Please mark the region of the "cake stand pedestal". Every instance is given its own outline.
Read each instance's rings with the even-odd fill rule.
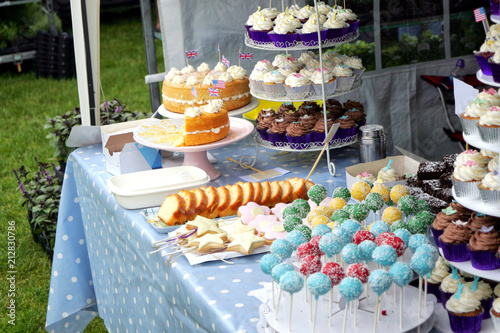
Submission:
[[[208,174],[211,180],[215,180],[220,176],[220,172],[213,167],[207,155],[209,150],[219,148],[241,140],[245,138],[253,132],[255,126],[249,121],[244,119],[229,117],[230,123],[230,133],[226,138],[209,144],[196,146],[187,146],[177,147],[165,144],[155,143],[144,138],[140,135],[141,125],[134,130],[133,136],[135,141],[145,146],[157,149],[174,152],[180,152],[184,154],[183,166],[195,166],[200,168]],[[184,119],[171,119],[162,121],[169,121],[179,129],[181,128],[184,122]],[[151,122],[144,124],[146,126],[153,123],[159,123],[160,119],[152,119]]]

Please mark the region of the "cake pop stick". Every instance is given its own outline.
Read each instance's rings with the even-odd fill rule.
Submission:
[[[391,275],[386,271],[382,269],[379,269],[374,271],[370,274],[368,282],[373,291],[377,294],[377,300],[375,316],[374,332],[376,331],[376,327],[379,315],[380,302],[380,298],[383,293],[387,291],[392,283]]]
[[[278,300],[275,313],[275,320],[277,320],[277,316],[279,309],[280,302],[283,290],[281,288],[280,290],[280,294],[279,292]]]
[[[400,330],[404,329],[403,328],[403,296],[404,290],[403,292],[403,287],[400,287],[400,317],[399,315],[400,323]]]
[[[340,282],[339,287],[339,291],[341,295],[346,301],[346,307],[344,310],[344,314],[343,333],[345,332],[347,313],[347,305],[352,301],[360,297],[363,291],[362,284],[360,280],[354,277],[346,277]]]
[[[320,272],[318,272],[311,275],[308,279],[307,284],[311,292],[315,297],[316,302],[315,307],[315,311],[313,325],[313,333],[315,332],[317,309],[318,300],[319,296],[326,294],[331,288],[331,280],[327,275]]]
[[[291,327],[292,308],[293,298],[293,294],[300,291],[303,287],[304,283],[304,280],[300,274],[294,271],[284,273],[280,280],[281,289],[286,291],[291,294],[290,303],[290,312],[289,317],[288,326],[289,332]]]
[[[421,316],[421,312],[422,294],[422,278],[423,277],[419,276],[419,293],[418,310],[418,317],[420,320]]]

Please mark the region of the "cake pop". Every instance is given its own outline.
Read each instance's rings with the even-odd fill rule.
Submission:
[[[313,323],[313,333],[315,330],[316,320],[318,301],[319,296],[326,294],[331,288],[331,281],[329,277],[321,272],[318,272],[313,274],[308,278],[307,283],[308,287],[311,292],[315,297],[316,301],[315,308],[315,313]]]
[[[410,264],[409,264],[405,262],[397,262],[393,264],[389,270],[389,273],[393,281],[397,286],[402,287],[408,285],[411,281],[413,277],[413,272],[411,268]]]
[[[346,202],[343,198],[337,197],[336,198],[332,198],[332,199],[329,204],[329,206],[334,212],[338,210],[343,208],[347,203]]]
[[[424,244],[430,244],[430,242],[428,238],[425,235],[421,234],[416,234],[411,236],[409,242],[408,241],[408,246],[413,253],[415,253],[418,247]]]
[[[322,211],[328,218],[331,218],[333,211],[329,206],[325,205],[320,205],[316,207],[316,210]]]
[[[319,245],[308,242],[309,243],[304,243],[298,246],[296,252],[297,259],[300,261],[307,256],[312,255],[317,256],[321,256],[322,252],[319,247]]]
[[[346,270],[346,276],[354,277],[359,279],[362,283],[364,283],[368,282],[369,272],[367,265],[366,265],[362,263],[355,263],[349,265]]]
[[[376,331],[377,324],[380,311],[380,297],[383,293],[389,289],[391,284],[392,284],[392,280],[389,273],[381,268],[377,270],[373,271],[370,275],[368,282],[371,288],[377,295],[377,299],[375,311],[374,332]]]
[[[294,248],[294,250],[296,250],[298,246],[304,243],[307,243],[307,239],[305,235],[301,232],[296,230],[292,230],[294,231],[289,232],[285,239],[286,239],[291,243]]]
[[[382,215],[382,220],[390,224],[392,224],[394,222],[402,219],[402,214],[399,208],[395,207],[387,207],[384,211]]]
[[[392,239],[392,238],[396,237],[394,233],[390,232],[381,232],[377,237],[375,241],[377,245],[378,246],[383,245],[388,239]]]
[[[379,210],[383,207],[384,203],[384,199],[380,193],[374,192],[370,192],[365,199],[365,202],[367,206],[371,211],[375,212]]]
[[[282,219],[284,220],[289,216],[295,216],[300,217],[299,209],[298,208],[293,206],[294,205],[292,205],[285,207],[282,211]]]
[[[314,184],[307,192],[307,193],[309,197],[312,201],[318,205],[326,198],[327,194],[326,188],[322,185],[318,184]]]
[[[358,245],[357,245],[353,243],[349,243],[342,248],[341,255],[342,260],[347,264],[351,264],[353,263],[360,262],[362,259],[360,251]]]
[[[270,253],[263,256],[260,261],[260,265],[261,269],[265,274],[270,275],[271,275],[272,269],[276,266],[281,263],[282,259],[277,255],[272,253]]]
[[[426,226],[427,227],[428,227],[433,223],[434,219],[434,215],[429,211],[421,211],[416,214],[416,217],[422,220]]]
[[[336,228],[332,230],[332,234],[336,236],[339,240],[341,243],[342,247],[351,242],[351,237],[347,231],[345,229],[341,228]]]
[[[311,208],[307,200],[303,199],[297,199],[293,201],[292,206],[298,209],[299,213],[299,215],[301,218],[305,218],[309,212],[310,212]]]
[[[390,191],[388,187],[382,184],[377,184],[371,189],[371,193],[377,193],[381,195],[385,203],[386,202],[390,199]]]
[[[422,277],[426,276],[429,273],[431,273],[435,265],[436,260],[434,256],[430,253],[423,251],[418,251],[418,248],[417,251],[412,257],[410,261],[411,268],[419,275],[419,295],[418,316],[420,319],[421,315],[422,291]]]
[[[338,187],[333,191],[332,198],[341,198],[346,202],[348,202],[351,198],[351,194],[349,190],[345,187]]]
[[[431,260],[435,262],[437,261],[439,257],[439,253],[438,249],[434,246],[430,244],[422,244],[416,249],[415,254],[416,255],[420,253],[420,252],[424,252],[430,255],[431,256]]]
[[[399,237],[400,238],[405,242],[407,248],[408,246],[409,248],[409,241],[411,236],[410,232],[406,229],[396,229],[398,230],[394,231],[395,236]]]
[[[294,249],[293,245],[287,240],[285,239],[275,239],[271,245],[270,251],[275,254],[279,256],[283,260],[290,258]]]
[[[354,199],[359,201],[360,202],[364,200],[370,192],[371,188],[369,184],[363,181],[359,181],[355,183],[354,183],[351,188],[351,194]]]
[[[427,231],[427,226],[423,220],[418,218],[416,215],[408,220],[408,230],[413,234],[425,234]]]
[[[299,216],[295,215],[291,215],[284,218],[284,224],[283,222],[284,229],[288,232],[290,232],[294,230],[297,226],[302,224],[302,220]]]
[[[287,271],[281,278],[280,285],[281,289],[285,291],[290,293],[291,297],[290,302],[290,309],[288,327],[290,332],[291,323],[292,311],[293,298],[293,294],[298,292],[302,289],[304,284],[304,280],[302,276],[298,273],[294,271]]]
[[[341,228],[347,231],[350,237],[351,238],[357,231],[362,230],[363,230],[363,228],[360,222],[350,219],[346,220],[345,220],[343,224],[342,223]]]
[[[294,271],[294,267],[290,263],[284,262],[281,263],[273,267],[271,271],[271,275],[274,280],[278,283],[280,283],[280,279],[284,274],[285,273],[289,271]]]
[[[321,210],[314,208],[316,209],[313,209],[307,214],[306,219],[309,224],[311,224],[314,218],[318,217],[319,216],[326,216],[325,212],[324,212]]]
[[[356,232],[352,238],[353,242],[358,245],[362,242],[366,240],[368,240],[375,241],[376,237],[374,235],[371,231],[364,230],[360,230]]]
[[[322,267],[321,259],[319,256],[315,255],[308,255],[300,260],[300,264],[299,269],[300,273],[305,276],[310,276],[310,275],[320,271]]]
[[[356,220],[360,222],[365,220],[368,216],[370,211],[367,205],[363,203],[358,203],[360,204],[355,204],[350,215],[351,218]]]
[[[331,219],[333,221],[339,222],[340,221],[342,222],[349,218],[349,213],[346,211],[342,209],[336,211],[332,214]]]
[[[345,273],[344,270],[340,264],[333,262],[329,262],[323,266],[322,272],[327,275],[330,279],[332,284],[332,287],[339,284],[344,277],[345,277]]]
[[[319,225],[326,225],[331,221],[328,217],[323,215],[320,215],[315,217],[311,220],[310,224],[313,229]]]
[[[351,214],[354,208],[354,204],[350,203],[348,203],[342,210],[346,211],[349,215]]]
[[[393,265],[397,260],[397,253],[395,249],[391,246],[389,245],[380,245],[373,251],[372,256],[373,260],[380,265],[384,267]]]
[[[412,215],[417,213],[418,211],[418,205],[417,201],[414,196],[410,195],[407,195],[400,198],[397,203],[397,206],[402,212],[408,216],[408,215]]]
[[[337,254],[341,251],[343,246],[342,243],[338,237],[332,233],[327,233],[321,237],[321,239],[319,243],[319,247],[321,251],[325,253],[327,257],[331,258],[332,256]]]
[[[347,303],[359,298],[363,291],[363,287],[361,282],[359,279],[352,277],[346,277],[340,282],[339,287],[339,291],[341,295],[346,301],[346,306],[344,310],[343,332],[345,332],[346,321],[348,309]],[[357,312],[357,306],[356,309],[356,314]]]
[[[431,207],[429,203],[427,201],[423,200],[417,200],[418,208],[418,212],[425,211],[431,212]]]
[[[404,228],[406,229],[407,227],[407,223],[401,220],[399,220],[394,222],[390,225],[390,227],[392,232],[396,231],[396,230]]]
[[[379,235],[384,232],[390,232],[391,230],[391,228],[389,224],[383,221],[377,221],[372,224],[370,228],[370,232],[376,237]]]
[[[382,241],[382,245],[389,245],[393,247],[396,251],[398,257],[402,256],[404,253],[406,249],[406,245],[404,241],[400,238],[396,236],[394,237],[388,238]]]
[[[303,233],[308,241],[311,239],[311,232],[312,234],[311,228],[303,224],[298,226],[293,229]]]
[[[398,204],[399,199],[410,194],[409,190],[408,189],[405,185],[398,184],[393,187],[390,192],[390,197],[394,204]]]
[[[322,236],[333,231],[328,226],[324,224],[320,224],[313,228],[312,232],[312,236],[314,239],[314,237],[319,235]]]
[[[358,245],[359,248],[362,256],[361,257],[366,263],[370,262],[373,260],[372,256],[373,252],[377,246],[375,242],[369,240],[365,240]]]

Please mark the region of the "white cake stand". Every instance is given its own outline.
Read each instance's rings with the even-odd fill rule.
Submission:
[[[229,117],[230,121],[230,132],[227,137],[219,141],[205,145],[193,146],[187,146],[177,147],[169,145],[156,143],[146,140],[137,134],[139,128],[135,128],[133,137],[136,142],[145,146],[157,149],[174,152],[180,152],[184,153],[183,166],[195,166],[204,170],[209,176],[211,180],[215,180],[220,176],[220,172],[214,168],[208,159],[207,152],[210,150],[222,147],[243,139],[252,133],[254,126],[250,121],[244,119]],[[179,129],[183,125],[184,119],[170,119]],[[161,120],[154,119],[150,122],[158,122]]]

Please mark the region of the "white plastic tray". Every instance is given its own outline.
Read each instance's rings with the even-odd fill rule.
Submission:
[[[170,194],[176,193],[184,189],[189,189],[204,186],[211,180],[205,171],[197,167],[191,166],[174,167],[152,170],[126,174],[115,176],[108,180],[108,188],[115,198],[119,205],[127,209],[136,209],[159,206],[163,203],[164,199]]]

